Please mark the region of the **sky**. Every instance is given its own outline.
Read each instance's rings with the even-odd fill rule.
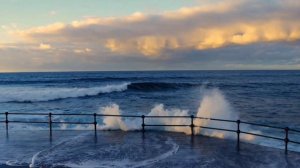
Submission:
[[[57,71],[111,71],[134,70],[281,70],[300,69],[300,0],[175,0],[74,0],[70,1],[52,0],[0,0],[0,72]]]

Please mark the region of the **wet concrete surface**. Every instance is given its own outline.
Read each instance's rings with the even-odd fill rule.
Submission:
[[[294,152],[289,152],[286,156],[284,150],[240,142],[240,151],[236,150],[236,141],[223,139],[212,138],[198,135],[193,137],[179,133],[153,131],[141,132],[103,131],[98,131],[96,137],[92,131],[54,131],[52,141],[49,140],[49,131],[10,131],[7,136],[4,131],[0,131],[0,168],[7,168],[13,167],[17,168],[29,167],[30,163],[34,167],[144,167],[148,168],[187,167],[227,168],[238,167],[262,168],[269,167],[289,167],[296,168],[300,166],[300,153]]]

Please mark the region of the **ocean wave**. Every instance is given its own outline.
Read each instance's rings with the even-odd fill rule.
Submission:
[[[228,119],[237,120],[239,117],[231,105],[223,94],[219,89],[205,89],[203,92],[203,96],[198,109],[195,115],[196,117],[213,118]],[[167,109],[163,104],[157,104],[144,116],[149,116],[145,120],[145,124],[164,125],[189,125],[191,122],[189,118],[151,118],[151,116],[187,116],[192,114],[187,110],[176,108]],[[115,130],[130,131],[141,130],[141,118],[134,118],[132,119],[106,116],[101,118],[101,122],[98,122],[97,126],[97,130]],[[283,149],[282,142],[272,140],[268,140],[253,136],[254,135],[249,135],[241,134],[241,140],[245,142]],[[200,126],[233,130],[237,129],[236,123],[218,122],[211,120],[194,119],[194,124]],[[194,129],[194,133],[212,137],[228,139],[236,139],[236,134],[228,132],[198,128],[198,127]],[[167,127],[169,126],[155,127],[147,126],[145,130],[155,130],[173,132],[178,132],[187,134],[191,134],[191,130],[190,127]],[[118,104],[112,104],[104,107],[100,107],[99,114],[116,115],[129,114],[131,113],[123,113]],[[59,124],[56,128],[63,130],[92,130],[94,129],[93,125],[80,125],[76,126],[68,124]],[[10,127],[10,129],[19,130],[28,129],[26,130],[43,129],[41,130],[48,129],[48,127],[25,125],[18,124],[18,125]],[[263,134],[263,130],[254,130],[253,128],[242,124],[241,129],[246,132],[259,134]],[[299,147],[295,145],[289,144],[289,149],[295,151],[300,151]],[[79,122],[90,122],[85,117]],[[61,122],[65,121],[61,118],[57,118]],[[277,132],[274,132],[275,137],[279,135]]]
[[[90,77],[66,78],[68,79],[62,78],[49,78],[31,79],[33,78],[25,79],[1,79],[0,81],[0,85],[10,85],[15,84],[13,85],[30,84],[48,84],[63,83],[67,83],[90,82],[100,82],[119,81],[140,81],[168,79],[190,79],[190,77],[183,77],[179,76],[173,77],[164,77],[166,76],[158,77],[150,77],[144,76],[138,77],[134,77],[128,76],[130,77]]]
[[[91,87],[87,88],[81,87],[82,88],[74,87],[70,88],[44,87],[18,87],[20,86],[14,87],[0,87],[0,103],[9,102],[14,102],[27,103],[45,101],[50,101],[63,99],[70,98],[84,97],[91,96],[96,96],[102,93],[121,92],[126,90],[137,91],[145,91],[143,92],[152,91],[160,91],[174,89],[178,89],[188,87],[195,86],[195,84],[185,83],[173,83],[151,82],[144,82],[130,83],[126,83],[116,84],[112,84],[96,87]]]
[[[199,86],[199,84],[185,83],[176,83],[158,82],[137,82],[135,83],[131,83],[128,87],[129,90],[148,91],[160,91],[174,89],[186,88],[187,87]]]
[[[95,96],[100,94],[103,93],[120,92],[126,90],[129,83],[124,83],[120,84],[114,84],[96,87],[86,88],[53,88],[25,87],[1,87],[0,90],[0,102],[31,102],[48,101],[69,98],[73,98],[91,96]]]

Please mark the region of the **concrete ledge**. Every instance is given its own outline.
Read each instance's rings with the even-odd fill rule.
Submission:
[[[263,167],[299,167],[300,163],[300,153],[290,152],[285,156],[284,150],[256,145],[242,142],[240,151],[236,151],[236,141],[232,140],[219,139],[202,136],[196,136],[192,137],[179,133],[152,131],[147,131],[144,135],[140,132],[104,131],[98,131],[95,137],[93,131],[54,131],[51,143],[49,140],[49,131],[16,131],[10,130],[8,137],[4,133],[3,129],[0,134],[5,136],[0,137],[0,167],[8,168],[12,165],[20,167],[27,167],[33,162],[33,166],[37,167],[41,166],[48,167],[52,166],[61,167],[74,167],[78,166],[85,167],[91,166],[98,167],[104,166],[111,167],[155,167],[161,168],[168,167],[206,167],[210,168],[227,167]],[[4,165],[7,161],[8,165]]]

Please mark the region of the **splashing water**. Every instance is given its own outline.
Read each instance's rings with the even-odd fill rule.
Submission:
[[[208,89],[202,88],[202,99],[199,106],[198,111],[193,115],[197,117],[212,118],[224,119],[237,120],[239,117],[225,97],[219,89]],[[145,123],[154,125],[191,125],[191,118],[151,118],[150,116],[188,116],[191,114],[188,110],[184,110],[176,108],[167,109],[163,104],[157,104],[145,116],[149,116],[145,118]],[[97,125],[97,129],[102,130],[121,130],[126,131],[141,130],[141,118],[124,118],[107,116],[103,118],[103,125]],[[217,121],[201,119],[194,119],[195,126],[201,126],[227,129],[236,130],[236,123],[221,122]],[[220,138],[237,138],[235,133],[213,130],[206,129],[202,129],[198,127],[194,127],[194,133],[209,136]],[[179,132],[187,134],[191,134],[191,130],[190,127],[163,126],[160,127],[146,126],[146,129],[151,130],[157,130],[175,132]],[[100,109],[100,114],[120,115],[123,113],[118,104],[112,104]],[[69,129],[78,130],[89,130],[93,129],[93,125],[80,125],[74,126],[65,124],[61,124],[59,127],[63,130]],[[20,129],[29,128],[30,130],[34,130],[43,129],[43,127],[36,127],[25,125],[16,125],[13,129]],[[251,135],[241,135],[241,139],[248,141],[252,141],[255,137]],[[249,131],[255,133],[259,133],[252,130],[248,127],[243,127],[245,131]],[[57,119],[63,121],[65,120]]]
[[[132,130],[139,129],[138,122],[135,120],[129,120],[123,119],[119,117],[104,117],[103,121],[104,125],[103,126],[99,126],[97,127],[103,130],[120,130],[127,131]],[[112,104],[112,105],[105,107],[102,108],[101,111],[102,114],[119,115],[121,114],[121,111],[118,105],[116,104]]]
[[[197,112],[196,115],[198,117],[213,118],[224,119],[236,120],[239,118],[229,103],[219,89],[211,89],[203,91],[203,97]],[[121,130],[125,131],[136,130],[141,129],[141,119],[123,119],[119,117],[108,117],[104,117],[103,123],[105,124],[98,127],[102,130]],[[163,104],[159,104],[154,106],[151,110],[146,116],[188,116],[190,115],[188,110],[183,110],[174,108],[172,109],[166,109]],[[146,117],[145,122],[147,126],[147,124],[158,125],[190,125],[191,123],[190,118],[156,118]],[[221,122],[217,121],[200,119],[194,119],[194,124],[197,126],[201,126],[219,128],[229,129],[236,130],[236,123]],[[235,133],[221,131],[202,129],[198,127],[195,129],[195,133],[220,138],[235,138]],[[153,127],[149,126],[145,129],[154,129],[167,131],[174,132],[181,132],[187,134],[191,134],[191,130],[190,127],[179,127],[171,126]],[[121,115],[122,112],[117,104],[113,104],[103,108],[101,108],[101,114],[106,114]],[[255,137],[248,135],[244,135],[240,137],[245,140],[251,140]]]
[[[223,119],[236,120],[239,118],[229,103],[219,89],[214,89],[210,90],[204,90],[203,97],[203,98],[198,109],[197,116],[196,114],[197,117],[212,118]],[[236,129],[236,127],[235,123],[222,122],[210,120],[196,119],[195,121],[195,125],[210,127],[229,129]],[[196,129],[196,133],[200,133],[206,135],[221,138],[231,138],[232,134],[232,133],[218,131],[212,130],[205,130],[197,128]]]

